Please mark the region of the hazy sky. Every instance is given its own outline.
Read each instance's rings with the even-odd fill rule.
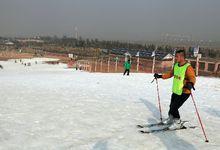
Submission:
[[[179,34],[190,35],[195,39],[203,39],[220,40],[220,0],[0,0],[0,36],[24,36],[43,35],[74,36],[74,27],[77,26],[79,34],[83,37],[90,37],[102,39],[129,40],[151,40],[160,39],[162,34],[163,35],[167,33],[172,34]]]

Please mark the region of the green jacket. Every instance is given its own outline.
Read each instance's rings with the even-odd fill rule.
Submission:
[[[130,69],[131,67],[131,63],[127,61],[124,63],[124,68],[126,69]]]

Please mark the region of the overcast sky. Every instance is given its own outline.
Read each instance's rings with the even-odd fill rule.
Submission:
[[[85,38],[87,37],[92,38],[122,40],[153,40],[160,39],[163,34],[182,34],[191,36],[195,39],[201,39],[220,40],[220,0],[0,0],[0,36],[23,36],[46,35],[54,36],[55,35],[61,36],[65,35],[70,36],[74,36],[74,29],[77,25],[79,35]]]

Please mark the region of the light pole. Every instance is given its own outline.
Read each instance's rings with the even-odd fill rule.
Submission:
[[[116,61],[115,64],[115,72],[117,72],[117,67],[118,61],[118,57],[116,57],[115,60]]]
[[[157,45],[154,51],[153,51],[151,56],[153,57],[153,62],[152,69],[152,73],[154,73],[155,67],[155,59],[157,47]]]
[[[139,50],[136,55],[137,59],[137,69],[136,69],[138,73],[139,69]]]

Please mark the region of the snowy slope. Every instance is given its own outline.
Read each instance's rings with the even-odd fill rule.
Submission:
[[[66,65],[62,64],[56,65],[50,65],[42,63],[33,64],[29,67],[25,67],[19,63],[16,63],[12,60],[7,62],[0,62],[5,67],[0,72],[0,149],[9,150],[24,150],[45,150],[49,149],[62,150],[121,150],[182,149],[190,150],[197,149],[220,149],[220,131],[219,127],[220,123],[220,78],[197,77],[196,91],[193,93],[209,139],[210,143],[205,143],[201,128],[187,130],[157,133],[145,135],[138,133],[137,124],[148,123],[159,121],[159,117],[156,88],[156,83],[151,83],[153,74],[139,74],[131,73],[131,76],[124,76],[112,73],[107,74],[99,73],[91,73],[69,69],[65,69]],[[159,84],[163,118],[167,117],[171,93],[171,89],[172,79],[168,80],[159,80]],[[191,124],[199,126],[198,121],[191,98],[189,98],[180,111],[183,120],[189,120]]]

